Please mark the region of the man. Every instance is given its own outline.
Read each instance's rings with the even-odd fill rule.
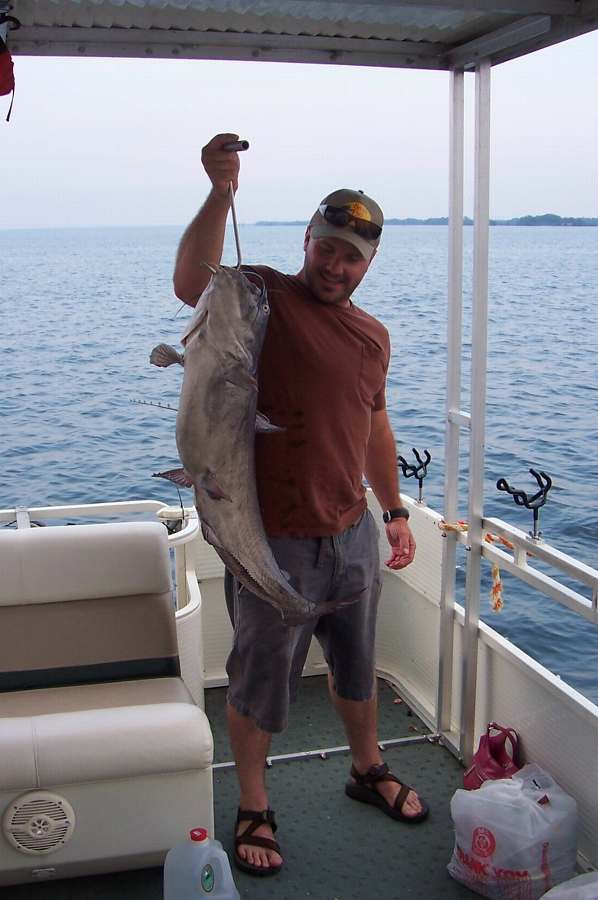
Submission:
[[[284,431],[256,437],[256,478],[262,518],[274,555],[296,590],[315,602],[356,598],[353,603],[303,626],[285,626],[278,612],[226,574],[227,603],[235,626],[233,647],[226,667],[229,675],[227,719],[240,787],[240,800],[235,835],[235,863],[244,870],[259,875],[274,875],[282,866],[282,853],[273,836],[276,826],[268,803],[264,773],[272,733],[285,728],[289,703],[296,691],[312,634],[320,640],[329,668],[329,693],[345,727],[354,762],[345,792],[352,798],[377,805],[392,818],[414,823],[425,819],[428,809],[415,792],[387,771],[378,748],[374,648],[375,624],[380,584],[377,528],[367,507],[362,479],[364,473],[384,511],[386,534],[393,554],[387,564],[392,570],[406,567],[414,558],[415,544],[400,500],[394,440],[386,413],[384,391],[391,346],[385,326],[353,304],[350,298],[374,259],[384,220],[378,204],[360,192],[341,190],[327,196],[313,216],[305,234],[303,269],[293,277],[265,267],[250,267],[265,279],[271,312],[258,372],[259,410]],[[223,148],[239,136],[220,133],[203,148],[202,163],[213,185],[208,199],[181,239],[173,276],[177,297],[194,306],[211,275],[203,263],[220,264],[229,205],[229,184],[238,189],[239,155]]]

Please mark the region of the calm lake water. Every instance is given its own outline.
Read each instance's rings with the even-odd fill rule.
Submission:
[[[177,404],[181,373],[149,367],[147,354],[159,340],[177,344],[188,310],[174,317],[179,305],[170,288],[173,260],[182,227],[0,231],[1,372],[0,430],[2,446],[1,508],[148,498],[178,503],[175,488],[150,476],[177,463],[173,414],[130,402],[141,399]],[[549,472],[555,484],[540,519],[546,542],[598,568],[598,381],[594,361],[598,332],[598,228],[492,227],[485,513],[507,519],[527,532],[532,516],[495,488],[499,476],[529,493],[536,489],[529,467]],[[354,299],[388,326],[394,347],[388,386],[388,405],[400,452],[410,459],[411,448],[428,449],[433,456],[424,492],[429,505],[442,510],[446,337],[447,228],[440,226],[387,227],[380,253]],[[486,590],[482,616],[491,625],[598,703],[598,628],[505,576],[505,609],[498,615],[491,613]],[[242,226],[243,261],[268,264],[290,273],[301,268],[303,228],[294,226]],[[471,228],[465,231],[465,272],[472,273]],[[223,261],[236,262],[231,234]],[[467,385],[470,343],[465,343],[464,381]],[[402,481],[406,494],[418,494],[413,480]],[[466,387],[461,408],[469,406]],[[464,302],[470,307],[469,283]]]

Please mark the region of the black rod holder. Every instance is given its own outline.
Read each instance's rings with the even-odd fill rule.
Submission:
[[[534,477],[540,489],[531,497],[524,491],[511,487],[504,478],[499,478],[496,484],[497,489],[508,493],[512,496],[516,505],[522,506],[533,511],[533,530],[528,533],[534,542],[542,539],[542,533],[539,529],[539,510],[545,503],[549,492],[553,483],[549,475],[544,472],[530,468],[529,471]]]
[[[423,504],[423,481],[427,474],[427,468],[432,459],[431,455],[427,449],[423,450],[424,460],[416,448],[411,448],[416,460],[416,464],[409,464],[403,456],[399,455],[397,459],[402,471],[402,475],[406,478],[413,477],[417,478],[419,486],[419,490],[418,503]]]

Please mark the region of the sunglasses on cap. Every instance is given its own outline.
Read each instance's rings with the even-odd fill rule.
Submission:
[[[374,222],[356,217],[345,208],[333,206],[329,204],[321,204],[318,210],[327,222],[333,226],[344,227],[351,225],[357,235],[367,240],[374,240],[379,238],[382,232],[382,227]]]

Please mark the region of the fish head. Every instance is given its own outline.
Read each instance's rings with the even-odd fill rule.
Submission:
[[[213,296],[210,301],[208,316],[208,327],[210,338],[216,345],[227,349],[228,353],[242,357],[253,356],[259,354],[265,333],[269,315],[269,307],[267,293],[263,279],[256,273],[221,267],[212,279]]]
[[[257,354],[261,348],[269,315],[269,307],[267,293],[263,278],[257,273],[221,266],[213,271],[212,278],[198,302],[193,315],[182,336],[181,343],[186,347],[196,338],[209,333],[209,339],[214,345],[228,349],[229,355],[237,347],[242,356]]]

